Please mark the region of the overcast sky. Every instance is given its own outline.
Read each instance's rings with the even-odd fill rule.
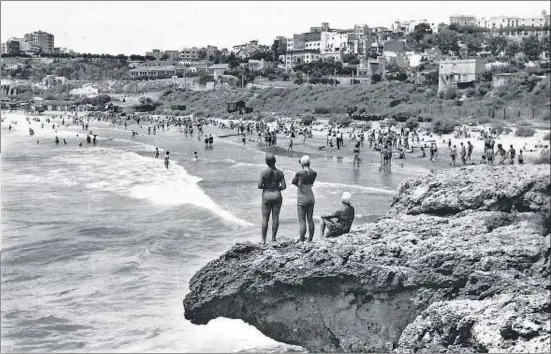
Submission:
[[[549,12],[549,2],[543,1],[410,1],[399,2],[395,1],[380,2],[370,1],[338,1],[270,2],[266,1],[218,2],[205,1],[201,2],[122,1],[118,2],[36,1],[7,2],[1,1],[1,39],[4,43],[9,37],[23,37],[24,33],[40,30],[55,34],[55,47],[65,47],[81,52],[120,54],[142,54],[154,48],[165,49],[180,49],[185,46],[199,46],[213,45],[230,48],[234,45],[257,39],[263,44],[270,45],[275,37],[281,35],[288,37],[294,33],[307,32],[310,26],[318,26],[323,22],[328,22],[332,28],[351,28],[355,24],[363,23],[371,26],[390,26],[395,19],[405,20],[426,18],[432,21],[448,23],[449,15],[468,14],[487,17],[500,15],[519,16],[538,16],[544,8]]]

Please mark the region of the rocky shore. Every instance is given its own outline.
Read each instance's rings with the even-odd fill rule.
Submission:
[[[190,282],[190,292],[184,300],[185,317],[195,324],[205,324],[218,317],[241,319],[275,340],[304,347],[309,351],[342,352],[547,352],[550,346],[550,230],[550,174],[548,165],[526,165],[522,166],[473,166],[435,172],[421,179],[407,181],[401,187],[387,216],[377,222],[356,227],[351,233],[336,239],[318,240],[311,243],[282,242],[272,245],[248,243],[238,244],[197,272]]]

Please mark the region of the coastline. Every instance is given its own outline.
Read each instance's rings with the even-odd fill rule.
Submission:
[[[190,282],[190,292],[184,299],[185,316],[195,324],[205,324],[217,317],[240,318],[270,337],[285,343],[302,346],[314,352],[356,352],[461,351],[500,352],[512,347],[519,352],[539,352],[550,346],[550,329],[541,322],[549,313],[548,282],[543,281],[550,275],[550,183],[548,166],[527,165],[523,166],[474,166],[437,171],[425,177],[408,181],[402,185],[387,216],[376,222],[354,227],[349,235],[305,243],[289,241],[270,245],[239,243],[197,272]],[[505,304],[515,304],[507,310]]]

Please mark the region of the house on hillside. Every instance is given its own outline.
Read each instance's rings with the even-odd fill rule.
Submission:
[[[248,68],[252,71],[261,71],[269,68],[273,68],[273,62],[269,61],[264,61],[264,59],[260,60],[257,60],[249,59],[248,63],[243,63],[239,65],[243,68]]]
[[[229,70],[229,64],[213,64],[208,67],[207,71],[209,75],[213,75],[214,79],[216,80],[223,75],[225,71]]]
[[[492,79],[492,86],[495,88],[506,85],[507,84],[511,82],[511,74],[509,73],[501,73],[497,74],[493,74]]]
[[[452,88],[460,89],[473,86],[479,74],[480,74],[486,71],[486,60],[481,58],[475,59],[453,60],[444,60],[439,62],[439,81],[438,92],[445,91]]]
[[[357,67],[357,77],[370,77],[374,74],[378,74],[382,76],[387,69],[386,60],[384,56],[380,56],[376,59],[372,59],[372,58],[360,60],[360,64]]]
[[[384,43],[383,48],[383,56],[387,58],[394,57],[400,57],[404,55],[405,53],[405,41],[397,40],[389,40]]]

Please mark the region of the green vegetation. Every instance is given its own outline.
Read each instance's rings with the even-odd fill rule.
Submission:
[[[535,133],[535,129],[531,127],[525,126],[519,126],[515,132],[515,136],[522,137],[532,137]]]
[[[92,81],[101,80],[116,80],[128,78],[128,73],[129,69],[128,63],[124,60],[114,58],[110,59],[104,58],[104,59],[82,58],[84,59],[54,59],[52,63],[43,63],[29,59],[25,59],[19,60],[20,64],[16,69],[10,69],[3,63],[1,69],[1,73],[2,77],[11,77],[15,79],[30,80],[35,82],[40,81],[49,75],[64,77],[71,80],[88,80]]]
[[[248,107],[253,107],[255,112],[276,112],[284,114],[297,114],[312,113],[317,115],[342,114],[347,113],[347,107],[355,107],[359,113],[383,115],[404,115],[417,118],[425,122],[443,117],[455,121],[475,116],[479,122],[502,119],[510,121],[528,120],[550,121],[549,102],[551,98],[549,76],[543,79],[524,73],[512,74],[511,83],[493,91],[488,83],[479,84],[474,90],[478,93],[468,98],[465,89],[447,93],[449,99],[436,97],[436,86],[422,85],[406,82],[382,82],[370,85],[357,85],[344,87],[316,86],[305,84],[297,88],[285,89],[284,88],[224,90],[209,92],[199,92],[174,90],[160,98],[165,105],[178,104],[185,104],[191,109],[200,109],[222,114],[225,110],[227,101],[244,100]],[[481,93],[481,88],[488,91]],[[303,77],[299,74],[297,80]]]
[[[432,131],[437,134],[448,134],[453,132],[455,128],[459,123],[458,121],[447,119],[445,119],[441,118],[443,119],[438,119],[432,122],[431,127],[432,127]]]

